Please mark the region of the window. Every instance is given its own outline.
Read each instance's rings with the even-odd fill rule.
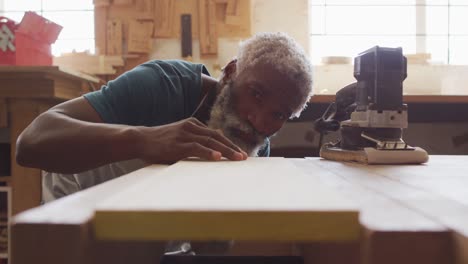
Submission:
[[[343,56],[354,57],[359,53],[375,45],[391,47],[402,47],[405,54],[422,53],[431,53],[431,62],[443,64],[462,65],[468,65],[468,10],[468,1],[464,0],[310,0],[310,49],[314,64],[320,63],[322,56]]]
[[[94,39],[94,11],[93,0],[63,1],[65,0],[0,0],[0,16],[4,16],[14,20],[19,23],[21,20],[25,11],[33,11],[42,16],[62,26],[63,28],[56,42],[52,46],[52,53],[57,56],[63,53],[75,51],[84,51],[88,50],[90,53],[94,53],[95,46]]]

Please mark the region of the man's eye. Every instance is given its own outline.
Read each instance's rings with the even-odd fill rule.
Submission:
[[[282,121],[286,119],[286,115],[282,113],[276,112],[278,113],[274,113],[274,115],[275,119],[280,120]]]
[[[252,89],[251,92],[254,98],[258,101],[260,101],[262,99],[262,95],[261,92],[255,89]]]

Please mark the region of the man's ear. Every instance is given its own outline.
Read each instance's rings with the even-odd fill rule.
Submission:
[[[226,81],[231,79],[235,76],[237,68],[237,59],[233,59],[224,67],[222,69],[222,73],[220,77],[221,82],[222,81]]]

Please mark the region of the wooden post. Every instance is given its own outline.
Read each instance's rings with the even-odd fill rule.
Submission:
[[[10,110],[11,118],[10,127],[11,149],[11,168],[12,178],[11,182],[12,188],[12,194],[13,214],[14,214],[39,205],[41,201],[42,190],[41,185],[41,171],[37,169],[21,167],[16,162],[16,141],[21,133],[38,115],[40,110],[37,103],[31,100],[21,99],[11,99]]]
[[[153,37],[160,38],[168,38],[173,36],[173,30],[175,10],[175,5],[174,0],[155,0],[154,9],[154,30]]]
[[[99,55],[106,55],[107,51],[106,33],[107,21],[108,10],[108,6],[104,5],[97,5],[95,4],[94,12],[95,30],[95,42],[96,54]]]
[[[121,55],[123,51],[122,43],[123,41],[123,32],[122,21],[119,19],[111,19],[107,21],[107,41],[107,55]]]
[[[2,98],[0,98],[0,128],[3,128],[8,127],[8,121],[7,106],[6,99]]]
[[[218,47],[217,42],[218,42],[218,38],[216,26],[216,2],[212,0],[198,0],[199,14],[199,31],[200,51],[201,55],[216,55]]]

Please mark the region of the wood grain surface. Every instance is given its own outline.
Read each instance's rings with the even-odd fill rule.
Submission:
[[[196,160],[178,162],[157,176],[148,178],[133,187],[110,198],[98,205],[95,217],[95,228],[97,237],[101,239],[132,240],[175,240],[179,239],[202,240],[214,240],[301,241],[356,240],[359,233],[358,213],[354,204],[343,198],[334,190],[325,186],[315,179],[304,174],[287,159],[279,158],[250,158],[246,161],[240,162],[221,161],[216,163]]]

